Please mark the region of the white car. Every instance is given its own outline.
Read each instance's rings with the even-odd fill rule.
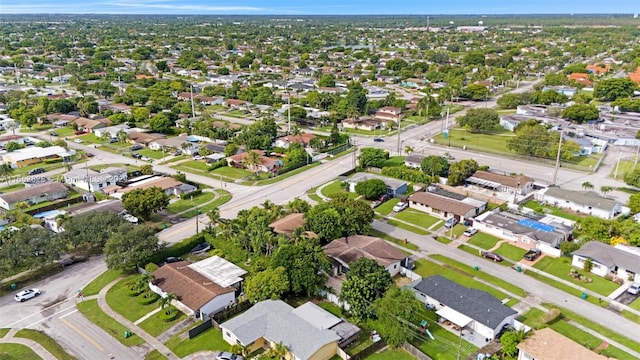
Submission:
[[[464,236],[469,237],[470,237],[474,235],[478,232],[478,229],[472,228],[467,228],[463,234]]]
[[[83,143],[83,140],[78,138],[76,138],[75,140],[74,138],[74,143]]]
[[[631,294],[636,295],[640,293],[640,283],[634,283],[630,285],[630,286],[627,290],[628,293]]]
[[[404,202],[400,202],[395,205],[394,206],[392,210],[395,212],[399,212],[408,208],[408,203]]]
[[[37,296],[41,294],[41,291],[38,289],[27,289],[22,291],[21,291],[15,295],[14,299],[19,302],[23,302],[27,300]]]

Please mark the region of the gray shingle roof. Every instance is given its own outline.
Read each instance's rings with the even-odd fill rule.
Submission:
[[[280,300],[267,300],[258,303],[244,313],[222,324],[221,327],[234,333],[243,345],[248,345],[261,338],[277,343],[281,343],[288,348],[290,352],[300,359],[308,359],[322,347],[339,339],[335,332],[328,330],[320,330],[302,318],[293,313],[294,308]]]
[[[555,198],[570,201],[577,204],[610,211],[618,204],[617,201],[603,197],[592,191],[574,191],[563,189],[556,187],[551,187],[546,190],[545,195]]]
[[[592,260],[611,268],[616,266],[636,273],[640,273],[640,257],[631,253],[611,247],[612,246],[596,241],[589,241],[580,248],[571,254],[593,259]]]
[[[435,275],[430,277],[425,278],[413,287],[415,289],[445,305],[469,317],[475,321],[494,329],[498,327],[506,317],[516,314],[516,311],[504,305],[497,299],[488,293],[478,290],[464,287],[439,275]]]

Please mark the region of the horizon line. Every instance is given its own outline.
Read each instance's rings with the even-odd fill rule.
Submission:
[[[124,15],[147,16],[241,16],[254,17],[263,16],[300,17],[327,16],[334,16],[338,17],[347,16],[542,16],[565,15],[569,16],[580,15],[634,15],[638,14],[637,12],[621,13],[578,12],[564,13],[470,13],[466,14],[458,13],[448,13],[422,14],[402,13],[394,14],[390,13],[368,14],[364,13],[356,14],[324,14],[320,13],[314,14],[266,14],[224,13],[197,14],[193,13],[146,13],[124,12],[85,12],[71,13],[65,12],[57,13],[53,12],[31,13],[4,13],[0,12],[0,16],[11,15],[29,16],[40,15]]]

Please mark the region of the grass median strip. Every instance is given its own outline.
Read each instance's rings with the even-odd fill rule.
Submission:
[[[53,339],[46,334],[40,331],[28,329],[22,329],[15,334],[15,337],[19,337],[33,340],[41,345],[54,356],[57,360],[72,360],[76,359],[76,358],[67,353],[62,346]]]
[[[130,330],[120,323],[103,312],[100,308],[96,300],[88,300],[78,303],[77,305],[78,310],[89,320],[100,327],[124,345],[127,346],[133,346],[145,344],[145,341],[134,333],[129,338],[124,338],[124,332]]]
[[[101,289],[105,287],[106,285],[119,278],[123,274],[119,271],[113,270],[107,270],[94,279],[87,285],[84,287],[83,292],[84,296],[97,295]]]
[[[24,345],[15,343],[0,343],[0,359],[4,360],[33,359],[43,359],[28,347]]]
[[[537,273],[533,271],[528,270],[523,273],[542,282],[559,289],[571,295],[578,297],[582,297],[582,291],[565,284],[552,279],[544,275]],[[585,300],[593,304],[604,307],[608,306],[608,303],[605,301],[600,302],[599,300],[594,297],[588,296]]]
[[[421,235],[429,235],[430,233],[429,231],[418,228],[404,223],[392,220],[388,220],[387,223],[390,225],[395,226],[408,231]]]

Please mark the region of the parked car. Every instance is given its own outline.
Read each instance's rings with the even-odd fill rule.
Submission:
[[[458,224],[458,220],[454,218],[450,218],[445,222],[444,226],[447,228],[451,228]]]
[[[118,142],[118,139],[116,138],[110,138],[109,141],[109,143],[114,143]]]
[[[169,257],[165,259],[166,263],[171,263],[178,262],[184,260],[180,257]]]
[[[381,195],[378,199],[381,203],[383,203],[391,199],[392,197],[388,194],[383,194],[385,195]]]
[[[37,296],[41,294],[40,290],[36,288],[32,289],[27,289],[19,292],[14,296],[15,301],[22,302]]]
[[[83,135],[87,132],[83,131],[77,131],[76,130],[75,135]]]
[[[237,355],[229,352],[220,352],[216,357],[215,359],[218,360],[244,360],[244,359],[241,355]]]
[[[149,161],[152,159],[146,156],[142,156],[140,159],[144,161]]]
[[[380,138],[374,138],[373,141],[376,142],[384,142],[384,139]]]
[[[43,168],[33,168],[35,169],[31,169],[28,173],[28,175],[35,175],[40,174],[45,172],[45,169]]]
[[[408,203],[404,202],[399,202],[393,207],[393,211],[395,212],[399,212],[404,210],[409,207]]]
[[[503,257],[495,253],[487,251],[482,251],[481,255],[485,258],[493,260],[497,262],[499,262],[503,261]]]
[[[178,156],[182,155],[182,150],[179,149],[175,151],[174,156]]]
[[[531,249],[524,255],[524,259],[531,261],[533,261],[537,259],[541,254],[540,250],[536,249]]]
[[[196,155],[192,158],[195,160],[203,160],[204,158],[204,157],[200,155]]]
[[[76,143],[81,143],[85,142],[81,139],[77,138],[73,140],[75,144]]]
[[[58,133],[54,132],[56,131],[52,131],[51,130],[50,135],[54,137],[58,136]]]
[[[198,254],[203,253],[211,249],[211,245],[207,242],[204,242],[199,244],[192,249],[191,249],[190,253],[194,254]]]
[[[632,283],[627,290],[628,293],[631,294],[636,295],[640,293],[640,283]]]
[[[140,159],[142,158],[142,155],[138,154],[140,153],[132,152],[131,155],[133,158]]]
[[[137,144],[133,145],[130,149],[131,151],[135,151],[143,149],[143,146],[139,144]]]
[[[478,229],[472,228],[468,228],[464,231],[463,235],[467,237],[471,237],[477,233],[478,231]]]
[[[448,161],[451,161],[455,160],[455,157],[454,157],[450,154],[447,152],[445,153],[444,153],[442,157]]]
[[[89,157],[93,157],[96,156],[92,153],[88,153],[87,151],[86,156]]]

